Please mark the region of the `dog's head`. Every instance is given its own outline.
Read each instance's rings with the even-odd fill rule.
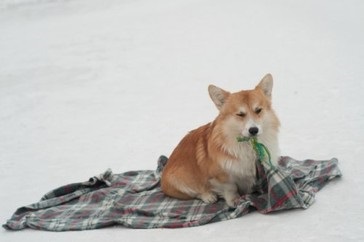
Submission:
[[[211,98],[220,112],[216,120],[216,124],[220,126],[221,131],[228,137],[236,139],[239,136],[249,137],[258,136],[262,136],[272,131],[277,132],[279,127],[279,121],[274,112],[271,106],[273,80],[271,75],[267,73],[255,88],[251,90],[245,90],[235,93],[231,93],[213,85],[208,86],[209,93]]]

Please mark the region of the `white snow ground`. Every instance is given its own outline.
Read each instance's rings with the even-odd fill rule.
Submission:
[[[265,73],[271,72],[275,78],[274,105],[282,123],[280,139],[282,154],[299,159],[311,158],[320,159],[335,157],[339,159],[343,177],[331,183],[318,193],[316,203],[307,210],[295,210],[266,215],[254,212],[238,219],[193,228],[177,229],[131,230],[119,226],[93,231],[57,233],[28,230],[13,232],[1,230],[1,241],[245,241],[364,241],[364,181],[363,177],[364,113],[363,103],[364,77],[364,2],[359,0],[340,1],[336,0],[275,1],[157,0],[0,0],[0,190],[0,222],[4,223],[18,207],[37,201],[47,191],[61,185],[84,180],[111,167],[115,173],[131,170],[154,169],[159,154],[169,154],[182,136],[189,130],[212,120],[217,112],[207,93],[207,85],[212,83],[232,91],[253,87]]]

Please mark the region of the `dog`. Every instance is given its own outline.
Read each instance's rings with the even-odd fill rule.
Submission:
[[[198,198],[207,203],[215,203],[221,196],[229,207],[236,207],[241,195],[252,193],[256,180],[256,168],[257,156],[250,142],[238,142],[237,137],[255,138],[266,146],[270,152],[272,164],[276,164],[279,156],[278,134],[280,122],[271,105],[273,81],[271,74],[266,74],[254,89],[231,93],[213,85],[208,86],[209,95],[219,111],[218,115],[214,121],[189,132],[180,142],[172,153],[162,173],[161,182],[161,189],[168,196],[185,200]]]

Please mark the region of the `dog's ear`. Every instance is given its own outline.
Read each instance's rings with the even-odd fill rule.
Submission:
[[[212,100],[218,109],[219,110],[221,110],[222,107],[230,93],[220,88],[213,85],[209,85],[208,89],[209,93],[210,96]]]
[[[266,96],[270,98],[271,98],[272,95],[273,81],[272,75],[268,73],[268,75],[267,73],[256,87],[256,89],[261,89]]]

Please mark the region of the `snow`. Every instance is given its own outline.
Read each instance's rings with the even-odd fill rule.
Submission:
[[[92,231],[54,233],[28,230],[17,232],[1,231],[1,241],[212,241],[364,241],[364,180],[362,173],[364,166],[360,156],[364,154],[363,62],[364,54],[364,2],[359,0],[340,1],[336,0],[276,1],[156,0],[0,0],[0,190],[0,217],[3,224],[18,207],[37,201],[46,192],[61,185],[85,180],[110,168],[116,173],[132,170],[154,169],[159,154],[168,155],[186,132],[210,121],[216,116],[217,111],[207,93],[207,85],[213,84],[232,91],[251,88],[269,71],[275,79],[273,94],[274,106],[282,123],[280,142],[282,154],[299,159],[323,159],[338,157],[344,178],[333,181],[317,194],[315,204],[307,210],[295,210],[265,215],[254,212],[238,219],[193,228],[175,229],[131,230],[119,226]]]

